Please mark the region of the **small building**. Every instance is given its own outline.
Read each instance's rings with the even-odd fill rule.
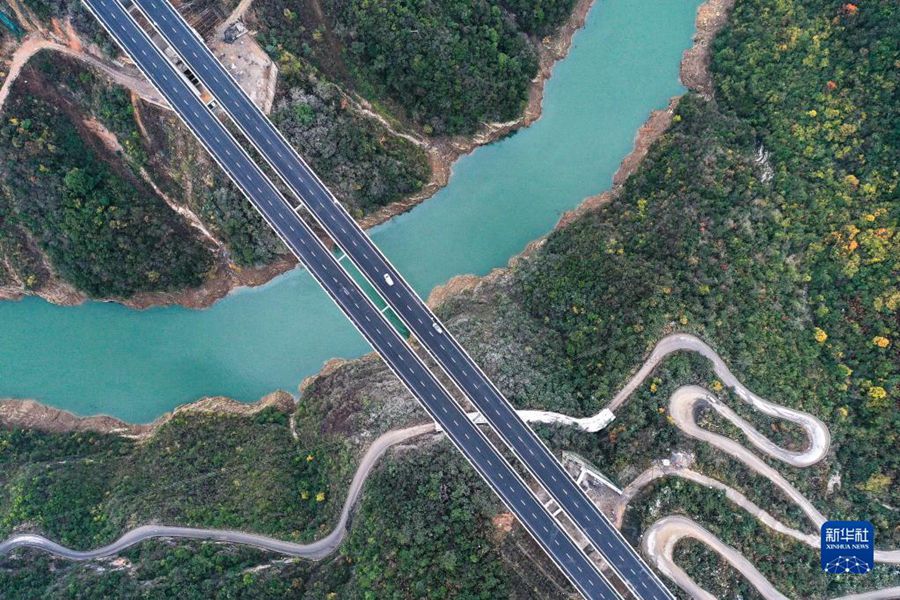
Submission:
[[[248,32],[247,28],[242,21],[238,20],[227,27],[224,32],[223,38],[226,43],[233,43]]]

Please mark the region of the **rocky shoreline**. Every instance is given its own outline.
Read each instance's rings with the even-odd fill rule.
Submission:
[[[452,171],[452,166],[456,161],[480,147],[501,139],[518,129],[530,126],[541,117],[545,83],[550,79],[555,64],[568,55],[576,32],[584,27],[588,14],[595,0],[578,0],[566,22],[552,35],[545,37],[538,46],[538,72],[531,83],[525,109],[520,117],[510,122],[488,124],[479,132],[471,136],[458,136],[428,141],[423,144],[428,153],[432,171],[432,178],[420,192],[374,212],[360,220],[361,226],[367,229],[385,222],[398,215],[408,211],[431,197],[448,184]]]
[[[105,415],[81,417],[67,411],[44,405],[34,400],[16,400],[12,399],[0,400],[0,422],[4,427],[31,429],[55,433],[74,432],[91,432],[120,435],[137,439],[146,439],[175,416],[187,413],[208,413],[250,416],[268,408],[274,408],[287,414],[292,413],[295,408],[294,398],[285,391],[275,391],[252,403],[244,403],[225,397],[207,397],[178,407],[162,415],[149,424],[133,424]]]
[[[252,404],[245,404],[225,398],[205,398],[179,407],[148,425],[131,425],[111,417],[78,417],[66,411],[46,406],[32,400],[0,400],[0,425],[12,427],[32,427],[38,429],[56,431],[74,431],[87,430],[128,435],[147,435],[173,415],[185,412],[214,410],[230,413],[247,411],[243,414],[251,414],[271,404],[263,405],[276,395],[283,403],[288,398],[292,404],[294,399],[285,392],[275,392]],[[684,52],[680,69],[682,81],[689,90],[706,95],[713,93],[709,68],[711,40],[724,25],[735,0],[708,0],[697,10],[696,27],[692,47]],[[580,216],[614,199],[621,193],[622,185],[637,168],[650,147],[669,127],[679,97],[674,97],[666,109],[653,112],[635,136],[634,148],[623,160],[615,175],[612,189],[597,195],[586,198],[578,207],[562,215],[554,230],[567,226]],[[428,299],[429,306],[436,307],[454,296],[501,279],[518,262],[531,256],[547,240],[545,236],[528,244],[523,252],[511,258],[507,267],[495,269],[485,276],[459,275],[433,290]],[[352,361],[333,359],[317,374],[306,378],[300,385],[301,391],[318,378],[323,377]],[[579,5],[586,4],[589,10],[592,0],[580,0]]]
[[[698,7],[692,46],[683,53],[680,68],[680,78],[685,87],[708,98],[712,98],[713,90],[711,75],[709,71],[711,44],[716,35],[724,25],[736,0],[708,0]],[[636,133],[632,151],[622,160],[613,178],[613,187],[599,194],[588,197],[574,209],[563,213],[551,233],[567,226],[583,215],[592,211],[615,199],[620,194],[625,181],[637,170],[650,148],[668,129],[671,124],[680,96],[671,98],[666,108],[651,112],[649,117]],[[520,261],[527,258],[543,245],[549,234],[529,243],[522,252],[512,257],[506,267],[495,269],[485,276],[459,275],[432,290],[427,303],[432,307],[436,307],[450,297],[474,288],[483,283],[496,280]]]

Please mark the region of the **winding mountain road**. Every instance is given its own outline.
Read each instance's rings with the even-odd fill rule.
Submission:
[[[689,518],[681,516],[668,516],[657,521],[648,529],[644,536],[643,547],[646,554],[657,557],[656,566],[691,596],[699,600],[717,600],[715,596],[701,587],[688,576],[686,572],[674,563],[673,554],[676,543],[685,538],[693,538],[703,543],[715,551],[734,567],[755,586],[762,596],[768,600],[789,600],[736,549],[724,543],[713,534]],[[838,597],[832,600],[886,600],[900,598],[900,585],[895,587]]]
[[[741,430],[756,447],[774,458],[795,466],[808,466],[821,460],[829,448],[830,434],[822,421],[809,414],[780,406],[753,394],[733,375],[715,351],[696,336],[675,333],[662,339],[638,371],[609,405],[618,408],[646,379],[666,356],[679,351],[696,352],[710,360],[718,377],[740,397],[765,414],[797,423],[806,430],[810,440],[809,447],[802,452],[792,452],[779,447],[722,403],[710,392],[698,386],[682,386],[670,396],[669,409],[675,425],[688,435],[704,441],[733,456],[761,475],[770,479],[797,503],[816,527],[826,519],[812,503],[770,466],[733,440],[700,428],[694,420],[695,408],[705,402]],[[307,545],[236,531],[147,525],[131,530],[109,545],[89,551],[72,550],[39,535],[25,534],[13,536],[0,544],[0,556],[22,546],[36,548],[73,560],[91,560],[110,556],[144,540],[159,537],[198,539],[249,545],[291,556],[320,560],[335,551],[344,538],[353,508],[361,493],[364,482],[376,462],[392,446],[438,430],[430,423],[388,432],[376,439],[364,455],[353,478],[336,527],[326,536]],[[736,568],[769,600],[781,600],[785,598],[746,558],[697,523],[685,517],[671,516],[658,520],[643,536],[642,549],[659,569],[695,598],[714,598],[673,562],[673,550],[678,541],[688,536],[706,544]],[[812,547],[818,547],[818,535],[804,533],[783,524],[740,492],[714,479],[686,468],[653,466],[626,486],[614,514],[616,525],[620,527],[625,508],[641,489],[656,479],[667,476],[677,476],[725,492],[728,499],[758,519],[769,528]],[[548,411],[522,410],[519,414],[527,421],[573,426],[589,432],[597,432],[602,412],[582,419]],[[833,600],[878,600],[900,597],[900,586],[887,589],[841,597]],[[876,550],[876,562],[900,565],[900,550]],[[477,424],[481,419],[478,412],[467,415]]]
[[[80,551],[65,547],[43,536],[34,534],[21,534],[12,536],[0,544],[0,557],[18,548],[36,548],[67,559],[78,561],[94,560],[116,555],[131,546],[152,538],[175,538],[224,542],[251,546],[286,555],[320,561],[335,551],[344,539],[352,511],[360,495],[364,483],[372,468],[390,447],[424,434],[435,431],[434,423],[421,425],[387,432],[375,440],[364,455],[351,482],[342,510],[335,528],[326,536],[307,545],[240,531],[157,525],[144,525],[128,531],[112,543],[92,550]]]
[[[830,434],[826,424],[812,415],[776,404],[758,396],[744,386],[730,370],[719,355],[706,343],[694,335],[683,333],[677,333],[665,337],[658,342],[651,354],[640,369],[606,407],[611,411],[617,410],[663,359],[675,352],[684,351],[695,352],[710,361],[716,375],[726,387],[732,388],[736,395],[755,409],[768,416],[796,423],[804,429],[810,441],[809,447],[804,452],[792,452],[781,448],[766,438],[726,406],[719,403],[712,406],[724,417],[740,428],[755,446],[768,454],[796,467],[805,467],[816,463],[826,455],[830,444]]]
[[[791,451],[780,447],[763,435],[726,405],[716,400],[713,394],[699,387],[693,391],[708,400],[710,406],[744,433],[752,444],[765,453],[795,467],[807,467],[820,461],[827,453],[830,446],[830,433],[824,422],[812,415],[776,404],[753,393],[735,377],[722,359],[710,346],[694,335],[683,333],[677,333],[662,338],[640,368],[604,409],[593,415],[580,418],[550,411],[524,410],[518,412],[527,421],[578,427],[587,432],[595,432],[604,428],[610,421],[613,415],[664,359],[672,354],[683,351],[697,353],[710,361],[717,377],[739,397],[755,409],[770,417],[787,420],[800,426],[805,431],[810,443],[806,449],[800,452]],[[673,416],[680,428],[690,427],[693,421],[690,411],[684,411],[701,398],[691,398],[685,389],[673,397]]]
[[[770,513],[749,499],[744,494],[720,481],[688,468],[675,466],[664,467],[654,465],[642,473],[625,487],[614,509],[614,521],[619,528],[624,520],[624,511],[639,491],[657,479],[672,476],[695,482],[706,487],[723,491],[727,499],[756,518],[767,527],[777,532],[792,538],[817,550],[820,545],[820,537],[818,533],[806,533],[786,525],[778,520]],[[900,550],[875,550],[875,561],[879,563],[900,564]],[[810,505],[809,500],[804,497],[803,502]]]

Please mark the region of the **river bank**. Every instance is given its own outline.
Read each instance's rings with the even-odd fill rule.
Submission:
[[[691,45],[699,2],[675,3],[661,7],[628,0],[613,0],[596,5],[568,59],[560,63],[548,83],[542,118],[532,126],[459,160],[452,182],[432,200],[372,231],[373,238],[423,297],[458,274],[469,273],[471,282],[499,267],[554,228],[562,215],[598,190],[609,186],[622,160],[635,149],[635,134],[651,112],[684,91],[677,78],[683,51]],[[353,359],[370,351],[303,270],[295,269],[264,286],[242,289],[203,312],[166,307],[137,312],[113,303],[90,302],[76,309],[61,308],[34,300],[0,305],[0,321],[8,334],[0,347],[5,397],[36,398],[80,415],[111,414],[132,422],[148,423],[164,412],[199,397],[223,395],[248,403],[277,388],[293,390],[301,379],[317,373],[330,357]],[[649,45],[641,33],[655,32]],[[442,292],[438,288],[431,301],[437,301]]]
[[[210,413],[249,416],[269,408],[274,408],[289,415],[295,408],[294,398],[284,391],[277,391],[263,397],[252,403],[245,403],[224,397],[207,397],[178,407],[174,410],[162,415],[149,424],[132,424],[107,415],[88,416],[84,417],[75,415],[68,411],[44,405],[34,400],[0,400],[0,422],[4,427],[31,429],[53,433],[78,432],[90,432],[119,435],[137,439],[146,439],[175,416],[190,413]]]
[[[538,46],[538,72],[528,89],[528,98],[521,116],[511,122],[486,124],[482,130],[473,135],[419,140],[428,155],[432,176],[420,192],[392,203],[357,220],[362,228],[367,230],[379,226],[427,201],[449,183],[454,164],[462,157],[470,154],[478,148],[497,141],[521,128],[529,127],[541,117],[545,87],[552,74],[554,66],[568,55],[576,32],[583,28],[595,0],[578,0],[569,18],[555,33],[544,38]],[[144,309],[156,306],[175,305],[198,309],[207,308],[237,288],[261,286],[298,265],[292,256],[287,256],[272,264],[250,269],[236,270],[226,265],[219,268],[219,272],[198,288],[168,293],[144,293],[128,299],[107,299],[135,309]],[[362,99],[353,96],[352,101],[359,105]],[[333,244],[330,239],[323,239],[330,248]],[[245,11],[252,5],[248,3],[239,10]],[[391,130],[397,135],[410,135],[405,133]],[[360,111],[370,112],[363,106],[359,106]]]
[[[69,412],[51,407],[32,400],[0,403],[0,421],[9,426],[28,427],[57,431],[86,429],[107,432],[123,432],[128,435],[145,435],[178,411],[205,410],[216,407],[231,412],[233,405],[260,409],[268,396],[254,403],[225,402],[221,397],[215,402],[205,399],[182,405],[173,412],[162,416],[149,425],[132,425],[111,417],[78,417]],[[567,226],[581,215],[613,200],[620,191],[625,180],[637,169],[650,146],[668,129],[678,97],[671,99],[666,109],[653,112],[635,135],[633,149],[621,162],[613,178],[614,184],[610,190],[587,198],[576,208],[563,214],[553,230]],[[709,89],[710,76],[708,71],[710,42],[725,22],[734,0],[709,0],[698,8],[693,45],[683,53],[679,72],[692,83],[690,89]],[[506,267],[495,269],[485,276],[459,275],[434,288],[428,297],[429,306],[436,308],[455,297],[480,285],[494,283],[505,276],[518,261],[529,258],[543,243],[546,235],[528,244],[521,253],[512,257]],[[347,361],[336,360],[328,362],[315,376],[307,377],[301,385],[301,391],[313,379],[329,376]],[[278,275],[278,269],[288,270],[291,266],[287,261],[271,273],[264,273],[248,285],[261,285],[268,277]],[[221,285],[205,298],[212,298],[217,293],[228,293],[227,285]],[[588,0],[578,3],[585,11],[591,6]],[[253,271],[246,271],[248,277],[257,277]],[[203,297],[197,296],[198,303],[202,303]]]
[[[365,230],[378,226],[412,209],[429,199],[448,184],[454,163],[479,147],[490,144],[521,128],[529,126],[541,117],[545,85],[552,75],[554,65],[567,56],[576,32],[582,28],[595,0],[578,0],[569,17],[554,33],[537,43],[538,71],[529,88],[527,101],[520,118],[504,123],[488,123],[474,135],[418,140],[428,155],[432,175],[421,191],[386,206],[357,220]],[[164,292],[143,292],[128,298],[100,298],[95,301],[118,303],[139,310],[160,306],[176,305],[196,309],[208,308],[237,288],[261,286],[298,265],[293,256],[286,255],[271,263],[257,267],[239,268],[221,257],[205,282],[196,288]],[[57,22],[52,30],[36,28],[12,57],[9,74],[0,91],[0,107],[24,64],[39,50],[63,52],[98,68],[117,83],[126,86],[144,100],[162,106],[139,75],[132,77],[104,62],[95,48],[79,39],[71,24],[61,25]],[[29,295],[35,295],[49,302],[65,306],[77,306],[91,299],[57,276],[47,263],[48,280],[38,289],[28,290],[23,284],[0,286],[0,300],[19,300]],[[352,100],[358,109],[385,123],[383,118],[359,105],[361,100],[353,96]],[[244,2],[239,8],[241,14],[251,7],[251,2]],[[392,132],[399,136],[409,134]]]
[[[620,193],[625,182],[639,167],[648,150],[669,128],[680,96],[672,97],[665,109],[652,111],[646,121],[637,131],[631,152],[623,158],[613,177],[613,184],[610,189],[586,198],[575,208],[562,214],[552,231],[528,244],[522,252],[512,257],[505,268],[496,269],[487,275],[481,277],[467,274],[459,275],[433,289],[428,299],[429,306],[435,308],[452,297],[486,282],[495,281],[518,262],[529,257],[541,247],[550,234],[569,225],[580,217],[614,200]],[[712,98],[712,79],[709,69],[712,41],[725,24],[736,0],[707,0],[697,8],[693,44],[683,53],[679,68],[682,82],[688,90]]]

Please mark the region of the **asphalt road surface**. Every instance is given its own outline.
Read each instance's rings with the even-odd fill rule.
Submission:
[[[332,554],[344,539],[350,522],[351,513],[361,493],[363,485],[373,467],[389,448],[398,443],[435,430],[432,423],[387,432],[375,440],[366,452],[358,466],[350,486],[337,524],[329,534],[308,544],[295,543],[261,535],[232,530],[154,525],[141,526],[128,531],[112,543],[90,550],[76,550],[52,541],[42,535],[28,534],[13,535],[0,543],[0,557],[18,548],[35,548],[70,560],[81,561],[94,560],[120,554],[123,550],[146,540],[156,538],[180,538],[248,545],[291,556],[314,560],[320,560]]]
[[[675,599],[672,595],[619,532],[569,476],[551,452],[461,346],[445,329],[426,305],[274,126],[242,90],[196,33],[167,0],[135,0],[136,5],[197,77],[318,223],[326,231],[414,334],[441,367],[480,412],[505,443],[576,524],[636,595],[646,600]]]
[[[398,377],[416,397],[431,416],[582,594],[589,598],[618,598],[617,594],[588,558],[551,516],[505,459],[466,415],[423,363],[321,242],[198,96],[197,92],[164,56],[123,7],[114,0],[84,0],[85,4],[141,70],[166,98],[170,105],[286,244]]]

